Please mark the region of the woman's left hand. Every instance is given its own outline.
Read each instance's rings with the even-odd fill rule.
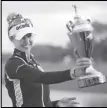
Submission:
[[[91,64],[92,66],[92,60],[88,58],[80,58],[76,60],[76,68],[86,68],[90,66]]]
[[[62,98],[62,99],[58,101],[57,106],[58,107],[78,107],[79,103],[77,102],[75,97],[71,97],[73,98]]]
[[[70,74],[73,79],[77,78],[86,74],[86,72],[82,70],[84,70],[86,68],[90,67],[92,64],[92,60],[88,58],[80,58],[76,60],[76,66],[72,69],[71,70]]]

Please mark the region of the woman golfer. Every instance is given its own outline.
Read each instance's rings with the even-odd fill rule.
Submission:
[[[74,74],[74,70],[76,71],[76,68],[86,67],[90,66],[92,63],[90,59],[86,58],[82,58],[77,60],[76,63],[76,67],[75,69],[70,69],[59,71],[48,72],[44,72],[40,65],[40,64],[37,63],[34,57],[30,52],[31,49],[33,45],[33,36],[35,36],[35,32],[33,28],[33,25],[30,19],[24,18],[22,15],[14,13],[11,13],[8,17],[7,19],[8,23],[8,34],[10,41],[14,44],[15,48],[13,54],[8,60],[6,63],[5,68],[6,71],[5,76],[6,87],[8,91],[9,97],[11,98],[13,105],[13,107],[54,107],[58,106],[59,107],[64,106],[69,107],[67,106],[74,107],[78,106],[78,102],[76,102],[75,98],[65,98],[60,100],[52,101],[50,99],[50,95],[49,84],[55,84],[71,80],[73,80],[81,75],[77,76]],[[64,103],[63,105],[60,103]]]

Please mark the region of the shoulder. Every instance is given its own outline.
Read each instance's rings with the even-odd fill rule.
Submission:
[[[11,56],[13,57],[9,58],[5,65],[5,70],[7,70],[8,71],[13,69],[13,70],[17,68],[19,66],[23,64],[26,64],[26,62],[21,58],[17,56]]]

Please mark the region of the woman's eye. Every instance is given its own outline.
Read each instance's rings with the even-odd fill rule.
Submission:
[[[30,35],[26,36],[29,38],[32,36]]]
[[[30,33],[26,36],[29,38],[33,35]]]
[[[25,39],[25,35],[24,37],[21,39]]]

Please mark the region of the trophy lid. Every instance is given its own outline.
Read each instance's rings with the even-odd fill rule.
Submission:
[[[74,4],[73,6],[75,10],[75,13],[73,27],[73,32],[79,32],[88,31],[92,32],[93,31],[93,27],[92,27],[90,19],[84,19],[80,17],[77,13],[77,8]]]

